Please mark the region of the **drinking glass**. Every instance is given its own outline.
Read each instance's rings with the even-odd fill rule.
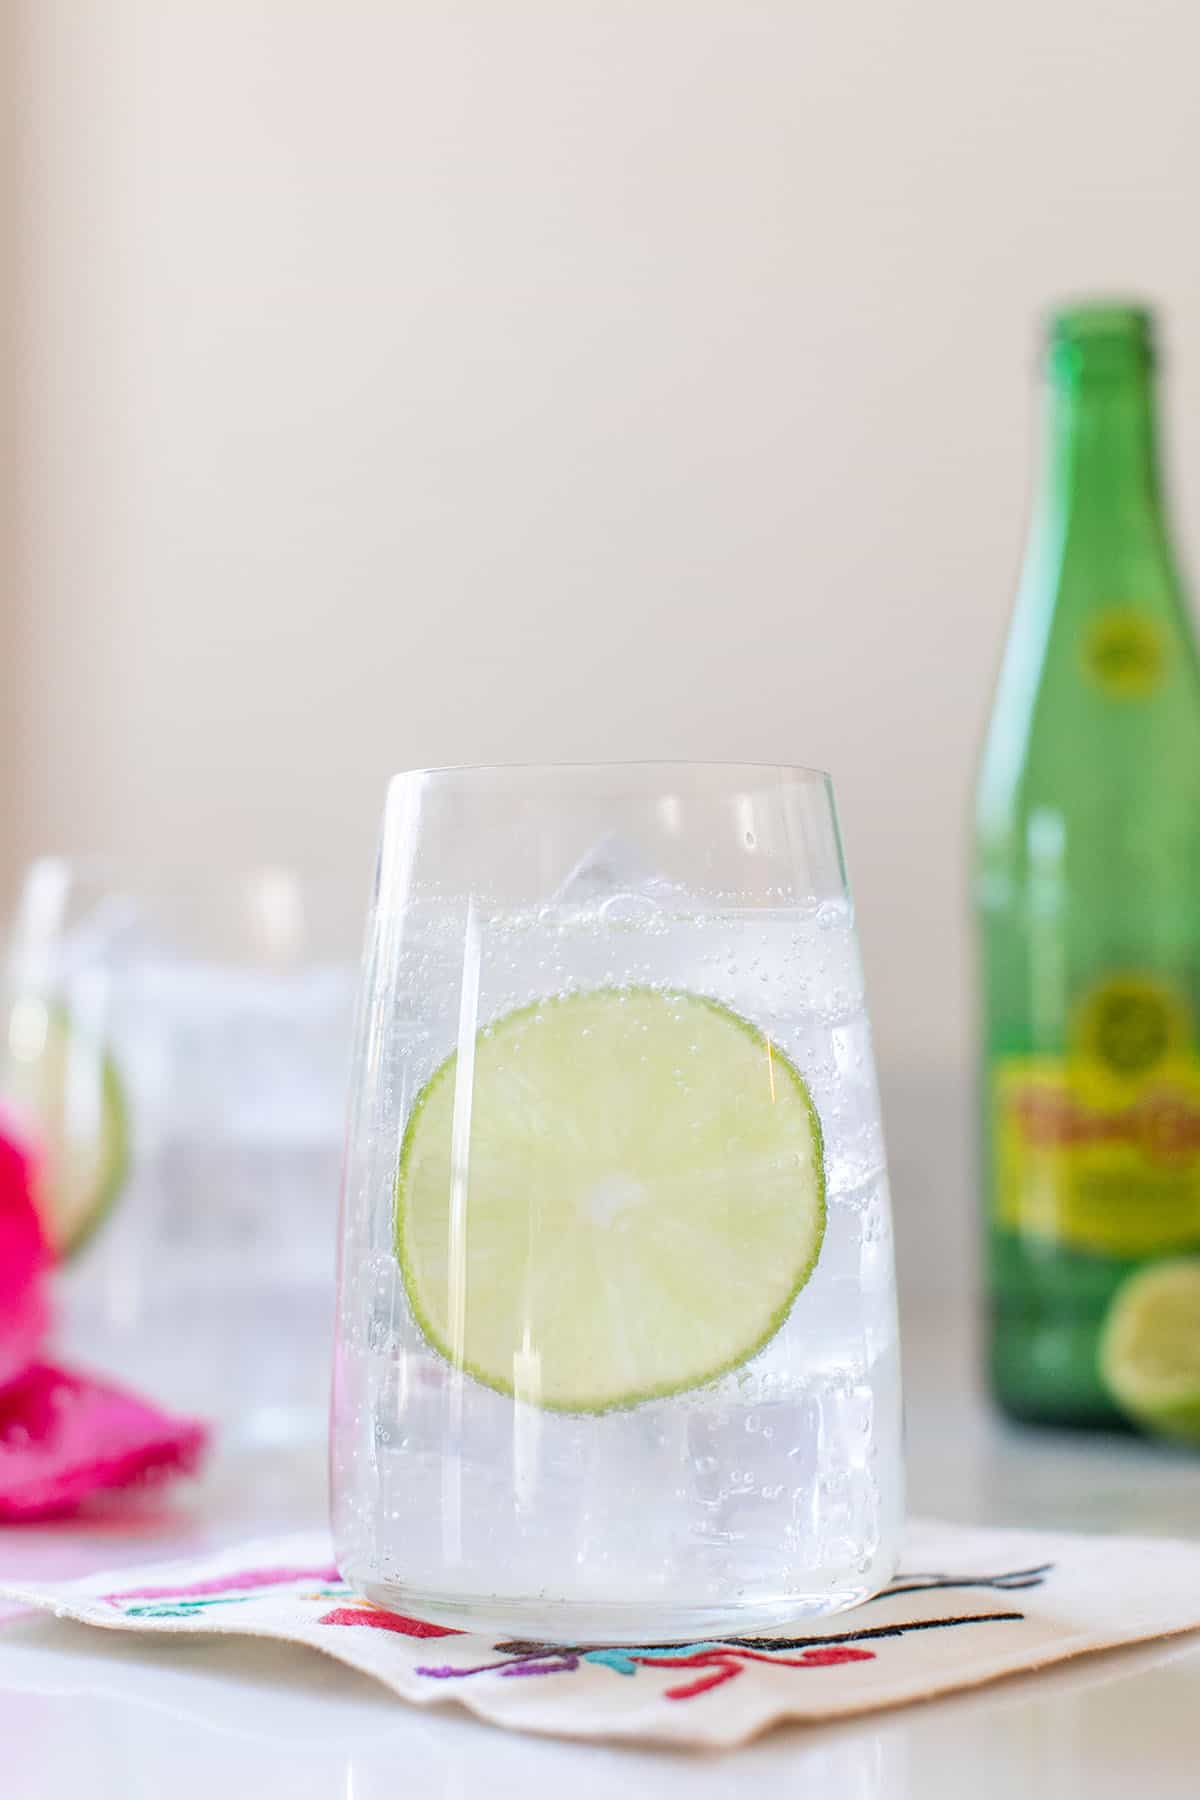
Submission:
[[[332,1424],[333,1510],[338,1559],[346,1579],[382,1605],[452,1626],[557,1640],[672,1641],[779,1627],[861,1602],[892,1577],[902,1512],[899,1363],[889,1196],[859,953],[828,777],[796,767],[664,765],[439,769],[398,775],[388,793],[362,979],[346,1160]]]
[[[96,861],[45,858],[31,866],[23,885],[7,948],[5,1030],[0,1053],[0,1100],[34,1148],[46,1228],[59,1255],[58,1344],[64,1354],[216,1424],[226,1441],[265,1444],[318,1440],[326,1417],[333,1294],[331,1271],[353,997],[350,913],[334,883],[274,867],[236,873],[147,871]]]

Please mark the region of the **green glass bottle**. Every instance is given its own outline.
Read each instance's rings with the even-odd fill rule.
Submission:
[[[1140,308],[1088,304],[1055,315],[1048,344],[1048,439],[1040,494],[978,786],[974,880],[982,959],[982,1088],[991,1386],[1000,1405],[1019,1418],[1108,1427],[1126,1422],[1101,1369],[1100,1344],[1112,1299],[1129,1274],[1154,1259],[1200,1251],[1200,664],[1165,520],[1156,445],[1152,319]]]

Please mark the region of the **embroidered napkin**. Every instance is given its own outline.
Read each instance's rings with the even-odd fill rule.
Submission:
[[[310,1645],[378,1679],[403,1699],[422,1705],[456,1700],[489,1721],[514,1729],[573,1737],[614,1738],[703,1746],[732,1746],[785,1719],[816,1720],[903,1704],[1094,1651],[1200,1627],[1200,1543],[972,1529],[924,1522],[910,1527],[900,1573],[886,1592],[850,1613],[797,1626],[789,1635],[749,1635],[670,1645],[555,1644],[461,1633],[370,1605],[341,1581],[324,1534],[290,1535],[199,1559],[61,1583],[0,1583],[0,1597],[106,1629],[264,1636]]]

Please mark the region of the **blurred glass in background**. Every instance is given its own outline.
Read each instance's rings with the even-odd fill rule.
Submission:
[[[227,877],[144,875],[100,863],[44,858],[25,877],[6,951],[0,1093],[7,1112],[36,1153],[39,1205],[60,1264],[57,1335],[60,1351],[216,1425],[223,1441],[263,1445],[312,1441],[324,1430],[331,1327],[335,1224],[346,1062],[353,1000],[355,895],[284,869],[265,868]]]

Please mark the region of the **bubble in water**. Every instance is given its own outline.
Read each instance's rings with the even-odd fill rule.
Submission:
[[[656,921],[661,911],[656,901],[646,895],[630,893],[618,893],[605,900],[598,909],[598,916],[607,924],[633,924],[648,925]]]

